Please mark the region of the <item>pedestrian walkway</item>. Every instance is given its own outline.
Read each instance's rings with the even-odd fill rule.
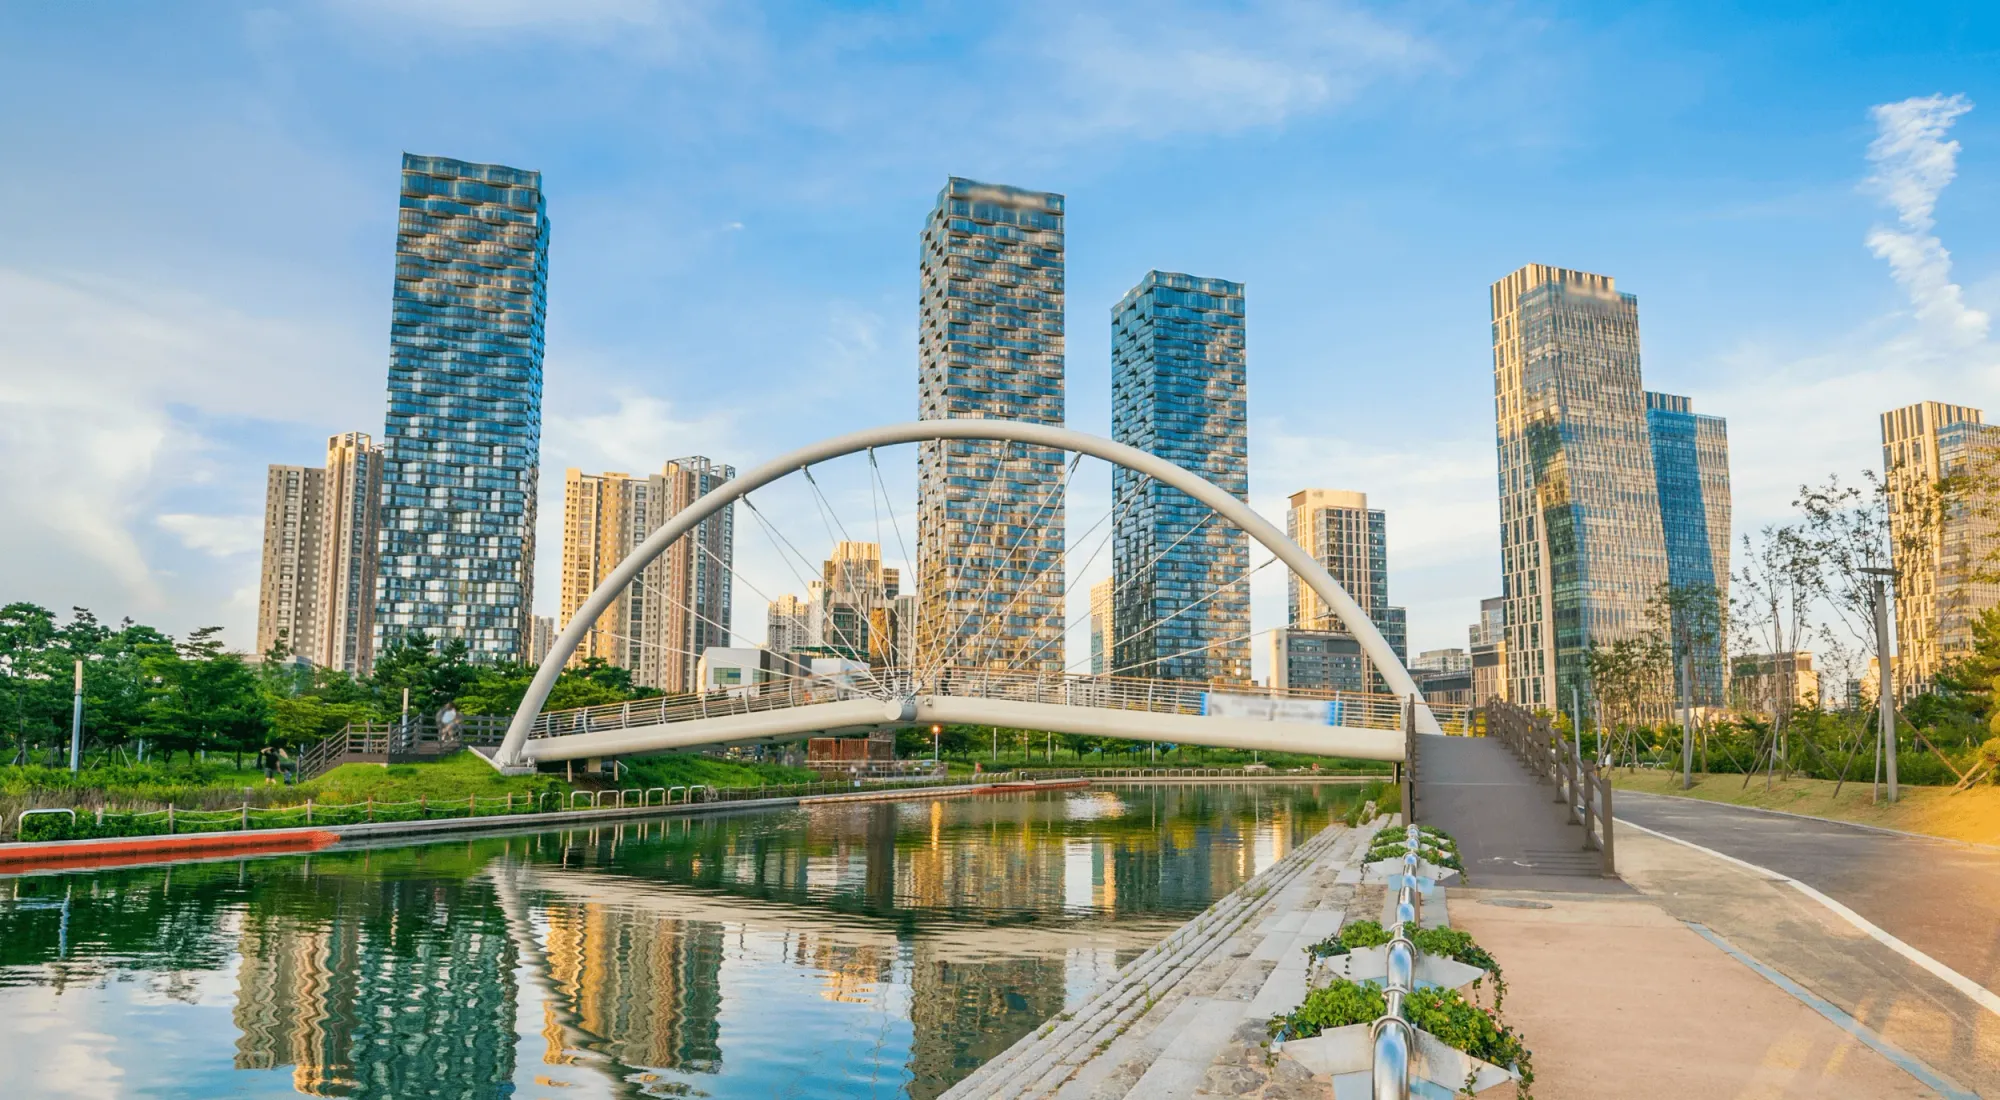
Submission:
[[[1417,823],[1444,830],[1458,842],[1468,886],[1616,893],[1627,891],[1620,881],[1602,876],[1600,853],[1584,846],[1584,828],[1569,821],[1554,787],[1533,777],[1499,740],[1487,737],[1419,736],[1415,772]]]

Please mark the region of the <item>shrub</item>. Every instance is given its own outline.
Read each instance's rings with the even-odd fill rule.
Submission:
[[[1306,949],[1310,957],[1328,957],[1348,953],[1356,949],[1387,944],[1392,938],[1388,930],[1377,921],[1369,920],[1358,920],[1346,924],[1333,936],[1313,944]]]
[[[1308,1038],[1319,1035],[1324,1030],[1374,1021],[1387,1011],[1383,993],[1377,988],[1337,978],[1329,985],[1310,991],[1299,1007],[1280,1019],[1290,1038]]]
[[[1457,991],[1432,987],[1415,990],[1404,997],[1404,1015],[1414,1025],[1454,1048],[1495,1065],[1512,1068],[1521,1075],[1520,1095],[1525,1098],[1533,1081],[1531,1053],[1515,1032],[1497,1021],[1491,1012],[1465,999]]]

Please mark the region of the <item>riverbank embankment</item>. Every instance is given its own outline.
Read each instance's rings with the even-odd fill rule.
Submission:
[[[1277,1100],[1315,1095],[1313,1080],[1295,1063],[1267,1059],[1268,1019],[1296,1007],[1306,992],[1305,947],[1338,931],[1346,912],[1379,910],[1382,886],[1361,886],[1360,861],[1380,819],[1357,829],[1331,825],[1125,966],[1105,987],[1023,1039],[945,1093],[944,1100],[1007,1096],[1069,1100],[1112,1100],[1125,1097],[1170,1100],[1197,1095],[1256,1096]]]
[[[0,875],[83,870],[161,863],[326,850],[389,839],[472,833],[518,832],[605,825],[664,818],[747,812],[774,808],[860,802],[961,797],[1088,786],[1075,779],[1026,780],[1010,778],[1003,782],[872,790],[660,805],[582,809],[526,814],[379,822],[291,829],[270,829],[130,837],[0,843]]]

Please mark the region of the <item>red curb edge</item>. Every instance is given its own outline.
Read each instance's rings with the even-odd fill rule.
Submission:
[[[319,850],[338,842],[340,835],[321,828],[135,837],[0,845],[0,866],[11,872],[41,868],[85,869],[156,861],[162,854],[246,854]]]

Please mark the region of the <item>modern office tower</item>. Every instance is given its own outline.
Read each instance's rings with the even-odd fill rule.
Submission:
[[[1636,297],[1618,292],[1610,277],[1531,263],[1491,287],[1498,479],[1510,699],[1529,708],[1569,707],[1572,688],[1585,687],[1584,656],[1590,646],[1645,633],[1648,607],[1669,577],[1642,381]]]
[[[320,569],[323,541],[325,471],[318,468],[272,464],[268,469],[256,653],[268,656],[275,648],[285,655],[314,659],[317,652]]]
[[[1467,630],[1473,672],[1472,705],[1482,706],[1491,701],[1507,699],[1507,660],[1505,636],[1505,600],[1503,596],[1481,599],[1479,621]]]
[[[351,432],[329,437],[323,482],[322,548],[319,559],[318,606],[314,660],[323,666],[365,677],[372,669],[376,578],[378,569],[380,501],[384,452],[365,433]]]
[[[1244,286],[1227,281],[1152,270],[1112,309],[1112,438],[1200,474],[1239,499],[1248,500]],[[1121,674],[1171,680],[1248,682],[1250,678],[1249,536],[1182,492],[1119,466],[1113,468],[1115,665]]]
[[[768,604],[766,648],[778,653],[788,653],[817,644],[809,634],[810,620],[808,604],[797,596],[784,594]]]
[[[1469,672],[1472,666],[1469,652],[1465,650],[1447,648],[1423,651],[1409,662],[1409,670],[1413,673],[1420,671],[1436,673],[1452,673]]]
[[[634,480],[626,473],[587,474],[574,467],[565,471],[564,516],[560,602],[560,621],[565,629],[596,588],[632,550],[635,515],[643,523],[644,509],[634,509]],[[636,637],[628,620],[634,585],[628,588],[596,620],[572,654],[570,664],[578,666],[593,658],[626,668],[632,667],[627,640]]]
[[[537,666],[544,660],[552,649],[557,630],[555,617],[533,616],[531,624],[531,639],[528,663]]]
[[[1695,682],[1689,695],[1695,707],[1719,707],[1726,703],[1727,670],[1721,626],[1727,619],[1731,526],[1731,502],[1726,423],[1723,418],[1693,413],[1688,397],[1648,391],[1645,395],[1648,423],[1670,587],[1681,592],[1714,592],[1713,614],[1696,615],[1693,622],[1674,622],[1675,636],[1692,639]],[[1674,670],[1676,701],[1683,697],[1684,666],[1677,660]]]
[[[1113,594],[1115,590],[1115,579],[1108,577],[1090,587],[1090,656],[1091,674],[1095,676],[1106,675],[1115,665],[1111,663],[1115,652],[1115,643]]]
[[[922,238],[919,352],[919,414],[923,419],[994,418],[1060,426],[1064,417],[1064,196],[952,178],[941,191]],[[985,441],[934,441],[920,444],[917,584],[920,600],[916,648],[919,664],[1034,668],[1056,674],[1064,667],[1064,456],[1059,450]]]
[[[1928,687],[1945,667],[1971,650],[1971,626],[1983,611],[2000,603],[2000,586],[1993,582],[2000,537],[1991,502],[2000,454],[2000,426],[1985,424],[1978,408],[1923,401],[1881,415],[1884,473],[1889,495],[1891,539],[1896,591],[1896,691],[1904,697]]]
[[[640,585],[648,596],[637,617],[635,637],[642,639],[632,666],[636,683],[670,692],[696,690],[699,655],[710,646],[729,646],[732,633],[733,504],[701,522],[640,573]],[[635,507],[644,507],[644,523],[634,523],[635,543],[715,488],[736,476],[734,468],[699,455],[667,461],[661,472],[646,479],[646,487]]]
[[[1271,631],[1270,681],[1274,689],[1293,691],[1364,691],[1368,686],[1367,663],[1357,638],[1343,630],[1324,630],[1281,626]]]
[[[549,229],[539,173],[439,157],[403,155],[391,336],[381,520],[382,537],[376,596],[375,650],[411,631],[464,639],[476,658],[520,661],[530,640]]]
[[[1337,490],[1311,489],[1292,494],[1287,515],[1287,535],[1326,568],[1380,631],[1399,661],[1407,661],[1407,629],[1405,609],[1389,605],[1385,513],[1368,507],[1365,493]],[[1295,628],[1318,631],[1342,631],[1346,627],[1312,590],[1292,574],[1288,578],[1288,623]],[[1372,691],[1386,690],[1385,682],[1370,662],[1363,680]]]

